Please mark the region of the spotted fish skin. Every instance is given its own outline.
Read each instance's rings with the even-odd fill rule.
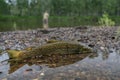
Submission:
[[[56,43],[52,43],[41,46],[29,51],[27,51],[19,55],[21,56],[18,57],[23,58],[32,57],[41,55],[45,55],[50,54],[58,50],[62,50],[66,52],[69,52],[69,54],[74,54],[72,53],[76,54],[74,53],[80,53],[84,54],[87,53],[91,53],[92,51],[92,50],[82,45],[76,43],[68,42],[54,42]]]

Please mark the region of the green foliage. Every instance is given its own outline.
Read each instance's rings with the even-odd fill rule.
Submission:
[[[0,31],[9,30],[14,30],[15,28],[14,22],[16,22],[17,26],[17,29],[30,29],[41,28],[43,23],[42,18],[43,14],[47,9],[50,15],[49,20],[49,26],[52,27],[65,27],[82,26],[87,25],[94,26],[98,25],[98,21],[99,21],[99,25],[106,26],[120,25],[119,20],[120,22],[120,4],[119,6],[120,0],[30,0],[30,3],[29,0],[7,0],[8,1],[8,3],[4,2],[7,1],[5,0],[0,0]],[[103,13],[105,12],[106,12],[110,15],[109,16],[106,14]],[[100,17],[103,14],[103,15],[100,19]]]
[[[97,21],[98,17],[92,16],[50,16],[49,21],[50,28],[51,27],[71,27],[78,26],[83,25],[81,26],[86,25],[97,25]]]
[[[24,16],[28,15],[28,0],[17,0],[17,6],[14,7],[17,7],[19,11],[18,15],[20,16]]]
[[[5,3],[5,0],[0,0],[0,15],[6,14],[7,16],[9,13],[9,9],[7,3]]]
[[[22,30],[33,29],[42,27],[42,17],[38,16],[39,17],[33,16],[25,16],[21,17],[17,16],[6,16],[2,15],[1,17],[0,15],[0,31],[11,31],[17,29],[18,30]]]
[[[114,22],[115,20],[115,25],[118,26],[120,26],[120,21],[119,23],[120,19],[120,16],[113,15],[115,16],[110,16],[110,17]]]
[[[100,19],[98,21],[99,25],[104,26],[114,26],[115,24],[115,22],[110,19],[107,13],[104,13]]]
[[[42,16],[25,16],[21,17],[17,16],[0,16],[0,31],[8,31],[15,30],[17,28],[17,30],[21,30],[30,29],[42,28]],[[97,18],[93,16],[70,16],[72,17],[68,16],[50,16],[49,19],[49,24],[50,28],[53,27],[71,27],[83,25],[96,25],[98,24],[94,24],[97,23],[98,16]],[[14,23],[15,21],[15,25]],[[16,28],[15,27],[16,25]]]

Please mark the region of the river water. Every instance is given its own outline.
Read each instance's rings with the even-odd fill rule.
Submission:
[[[119,52],[115,52],[115,50],[112,51],[114,52],[108,53],[101,53],[103,52],[96,53],[89,55],[83,59],[81,60],[79,60],[74,63],[67,65],[63,65],[58,67],[52,68],[47,67],[49,66],[41,65],[36,65],[34,64],[30,66],[27,64],[24,65],[19,68],[15,71],[11,73],[9,73],[10,69],[11,69],[10,62],[6,61],[8,60],[8,56],[7,53],[3,55],[0,56],[0,80],[4,79],[5,80],[38,80],[120,80],[120,56]],[[71,61],[70,59],[69,61]]]

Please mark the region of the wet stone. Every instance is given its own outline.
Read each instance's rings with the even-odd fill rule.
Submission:
[[[73,80],[83,80],[80,78],[76,78]]]
[[[116,38],[114,36],[110,38],[113,40]]]
[[[87,45],[90,47],[94,47],[96,45],[92,44]]]
[[[0,74],[4,73],[0,71]]]
[[[83,75],[85,75],[87,73],[84,71],[80,73]]]
[[[33,69],[26,69],[26,71],[33,71]]]

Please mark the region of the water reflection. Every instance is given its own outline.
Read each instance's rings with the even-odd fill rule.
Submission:
[[[102,60],[105,60],[109,58],[109,54],[111,53],[102,53]],[[100,56],[98,55],[100,54],[94,53],[93,53],[88,57],[92,59],[93,59]]]
[[[0,62],[2,62],[9,59],[8,53],[4,52],[3,51],[0,55]]]
[[[84,59],[80,61],[78,61],[78,62],[71,65],[66,66],[62,67],[59,67],[54,69],[50,69],[45,72],[46,76],[45,76],[41,78],[42,77],[38,78],[41,79],[46,80],[44,79],[53,80],[64,80],[62,79],[73,80],[77,79],[84,80],[120,80],[120,75],[119,77],[120,71],[120,66],[119,68],[120,62],[120,55],[114,51],[112,52],[114,53],[109,53],[107,54],[100,52],[97,54],[92,54]]]
[[[38,73],[34,73],[36,71],[40,71],[42,68],[40,66],[36,65],[32,65],[30,66],[26,64],[21,64],[13,63],[9,62],[9,57],[7,53],[2,54],[0,56],[0,61],[1,59],[0,64],[0,80],[4,79],[2,80],[6,79],[4,80],[8,79],[6,80],[16,80],[21,79],[19,80],[24,80],[24,78],[25,74],[28,78],[25,79],[31,79],[32,77],[32,79],[38,76]],[[13,71],[14,69],[14,73]],[[32,72],[33,70],[34,72]]]
[[[0,79],[5,78],[9,72],[10,66],[10,65],[7,60],[9,59],[9,57],[7,53],[5,51],[3,55],[1,52],[0,57]]]
[[[1,62],[0,69],[3,69],[3,68],[7,71],[3,71],[1,70],[0,79],[6,77],[12,76],[12,80],[15,76],[15,75],[19,74],[19,75],[22,79],[24,75],[29,76],[29,78],[33,76],[33,73],[35,78],[35,74],[37,75],[35,72],[36,71],[40,71],[42,68],[41,69],[40,65],[45,64],[47,67],[48,65],[50,69],[50,67],[53,68],[63,66],[72,64],[83,59],[89,55],[91,54],[73,54],[75,55],[69,54],[58,54],[60,53],[56,54],[58,53],[42,56],[40,57],[42,58],[34,58],[22,61],[13,60],[9,60],[8,61],[9,57],[7,53],[5,53],[1,55],[0,58],[1,61],[0,62]],[[6,64],[2,64],[6,62],[7,62]],[[25,73],[27,72],[27,74],[23,74]],[[9,75],[9,76],[6,75],[10,74]],[[7,66],[7,70],[6,68]],[[35,64],[37,65],[34,65]],[[33,72],[34,71],[34,74]],[[4,77],[1,77],[2,76]]]
[[[70,80],[80,79],[83,80],[120,80],[120,75],[119,77],[120,71],[120,54],[113,51],[113,53],[102,53],[102,52],[90,54],[91,55],[85,55],[81,57],[83,58],[78,57],[78,55],[74,56],[67,56],[67,57],[63,56],[66,58],[68,57],[69,59],[66,59],[64,60],[64,58],[61,59],[56,56],[59,60],[56,65],[60,66],[59,67],[53,68],[45,67],[47,66],[41,67],[37,65],[32,65],[30,66],[26,64],[21,67],[12,73],[8,76],[8,79],[11,80],[15,78],[24,79],[22,80],[26,79],[23,77],[32,78],[30,79],[37,78],[38,78],[38,80]],[[4,75],[6,74],[7,76],[9,68],[12,67],[9,63],[3,63],[8,67],[6,69],[6,73]],[[68,63],[66,64],[60,64],[59,62],[63,62],[63,61],[59,61],[62,60],[67,61],[63,63]],[[0,78],[3,78],[3,74],[0,73]],[[2,68],[0,64],[0,66],[0,71]],[[43,74],[44,71],[44,76],[39,74]],[[17,76],[17,77],[15,76],[16,74]],[[76,61],[71,61],[74,60]],[[42,59],[44,59],[43,57]],[[53,60],[53,57],[52,58]]]

